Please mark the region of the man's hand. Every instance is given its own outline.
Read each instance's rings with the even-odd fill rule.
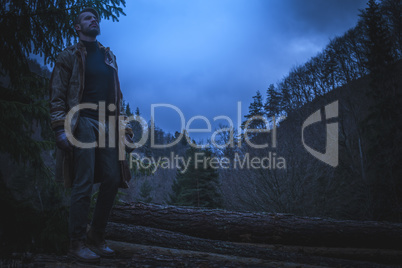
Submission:
[[[131,136],[127,133],[125,135],[126,143],[133,144],[133,141]],[[128,147],[126,144],[126,151],[127,153],[131,153],[134,149],[135,148]]]
[[[73,150],[72,146],[68,140],[65,132],[64,129],[60,129],[55,131],[56,143],[57,147],[62,150],[66,152],[72,152]]]

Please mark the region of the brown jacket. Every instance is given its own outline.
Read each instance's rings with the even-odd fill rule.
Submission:
[[[84,89],[86,49],[83,43],[81,42],[67,48],[59,54],[53,70],[50,82],[50,108],[51,124],[53,129],[59,126],[64,126],[66,116],[70,109],[80,103]],[[56,156],[56,180],[64,182],[65,187],[71,187],[73,178],[72,165],[72,155],[61,150],[57,149]],[[105,52],[105,63],[113,68],[114,72],[116,109],[116,126],[118,126],[119,115],[124,115],[121,104],[122,98],[118,76],[118,69],[115,57],[108,47],[107,49],[98,42],[100,49]],[[126,161],[119,161],[121,168],[121,179],[120,188],[128,188],[128,182],[131,177]],[[74,133],[78,120],[79,112],[76,112],[71,120],[71,128]],[[126,133],[133,134],[129,124],[125,123]],[[117,114],[118,110],[120,114]]]

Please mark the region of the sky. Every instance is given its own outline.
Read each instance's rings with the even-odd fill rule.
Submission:
[[[367,0],[129,0],[124,9],[126,16],[121,16],[119,22],[101,20],[101,35],[97,38],[104,46],[109,46],[117,57],[121,88],[125,99],[130,105],[133,111],[138,107],[143,118],[147,121],[153,116],[156,126],[171,134],[186,127],[193,129],[205,129],[203,133],[190,132],[191,138],[208,140],[219,124],[228,125],[232,122],[235,128],[243,120],[254,95],[259,91],[265,96],[268,85],[277,83],[288,74],[292,67],[303,64],[324,49],[331,39],[342,34],[357,24],[359,9],[365,9]],[[210,123],[212,130],[207,130]]]

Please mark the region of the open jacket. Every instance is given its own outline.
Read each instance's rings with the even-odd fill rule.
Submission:
[[[67,48],[59,54],[54,67],[50,81],[50,107],[51,125],[53,129],[60,126],[64,126],[67,114],[76,105],[80,104],[84,90],[85,80],[85,62],[87,53],[84,43],[80,42]],[[121,106],[122,98],[118,76],[118,69],[115,57],[108,47],[106,48],[98,42],[99,47],[105,54],[105,63],[114,69],[114,85],[116,112],[115,114],[116,126],[125,127],[125,131],[132,136],[132,131],[127,122],[119,122],[119,115],[126,117]],[[73,175],[73,155],[56,148],[56,180],[63,182],[66,188],[72,187]],[[121,179],[120,188],[128,188],[128,182],[131,177],[130,172],[126,160],[119,161],[121,168]],[[71,119],[71,129],[73,134],[77,124],[80,112],[76,112]],[[99,182],[96,175],[93,182]]]

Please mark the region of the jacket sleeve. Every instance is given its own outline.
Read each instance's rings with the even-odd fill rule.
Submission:
[[[65,118],[68,110],[69,109],[67,101],[67,93],[72,70],[71,65],[69,62],[69,56],[67,51],[62,51],[59,55],[56,61],[52,74],[49,85],[50,95],[50,109],[51,125],[53,129],[64,125]]]

